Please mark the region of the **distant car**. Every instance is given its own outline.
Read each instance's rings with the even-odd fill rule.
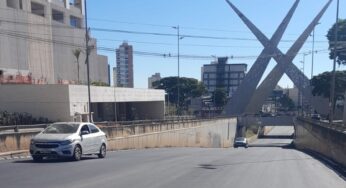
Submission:
[[[71,158],[76,161],[80,160],[83,155],[87,155],[96,154],[100,158],[106,157],[107,141],[105,133],[101,131],[98,127],[91,123],[78,123],[72,122],[70,123],[56,123],[52,124],[40,133],[31,139],[30,148],[30,153],[34,161],[40,161],[47,157],[56,157]]]
[[[238,137],[237,139],[236,137],[234,144],[234,148],[241,147],[249,148],[248,147],[248,142],[246,138],[244,137]]]
[[[320,114],[311,114],[311,119],[316,120],[321,120],[321,118]]]

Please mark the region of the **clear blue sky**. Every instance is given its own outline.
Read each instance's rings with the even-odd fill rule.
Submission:
[[[185,35],[197,35],[249,39],[255,39],[255,37],[241,21],[224,0],[101,0],[88,0],[88,7],[89,27],[94,28],[108,28],[106,29],[175,34],[177,33],[171,26],[181,25],[180,34]],[[255,60],[254,56],[259,55],[263,47],[257,40],[228,40],[200,39],[185,37],[180,42],[180,53],[188,55],[215,56],[234,56],[234,59],[229,59],[229,63],[247,63],[249,69]],[[231,0],[234,4],[270,38],[294,2],[294,0]],[[109,32],[92,31],[92,36],[98,39],[98,47],[117,48],[125,40],[134,46],[134,51],[177,54],[177,37],[171,36],[158,36]],[[162,77],[177,76],[177,59],[158,57],[134,55],[134,79],[136,88],[147,88],[147,78],[156,72],[160,72]],[[336,0],[334,1],[316,27],[315,44],[315,50],[319,51],[315,56],[315,64],[314,75],[332,69],[332,61],[328,57],[328,51],[320,51],[329,49],[326,36],[328,30],[335,21],[336,11]],[[327,0],[301,0],[294,16],[283,37],[284,40],[295,40],[323,7]],[[203,64],[209,64],[212,59],[187,59],[181,58],[181,76],[195,78],[200,80],[201,74],[201,68]],[[115,52],[99,50],[99,53],[108,56],[111,67],[115,67]],[[310,78],[311,70],[311,55],[307,55],[305,59],[305,73]],[[346,18],[346,0],[340,0],[340,18]],[[284,75],[279,84],[284,87],[292,87],[292,82]],[[279,48],[285,53],[293,42],[280,42]],[[312,36],[299,53],[311,51]],[[298,55],[293,61],[300,69],[302,66],[303,55]],[[268,73],[276,63],[273,59],[265,72]],[[346,66],[337,68],[344,70]]]

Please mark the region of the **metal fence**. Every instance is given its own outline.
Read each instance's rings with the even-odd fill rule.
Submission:
[[[13,113],[5,111],[0,111],[0,126],[19,125],[24,125],[43,124],[51,122],[46,118],[42,117],[36,118],[31,115],[32,114],[26,113],[21,113],[15,112]]]
[[[144,127],[157,125],[168,124],[177,124],[181,123],[183,124],[198,121],[208,120],[221,119],[226,117],[201,118],[198,118],[190,116],[174,116],[165,119],[153,120],[144,120],[128,121],[106,122],[95,122],[95,124],[102,128],[102,127],[121,128],[119,129],[125,128],[129,128],[137,126]],[[20,124],[14,125],[0,126],[0,132],[3,131],[9,131],[13,130],[15,132],[19,132],[20,130],[37,129],[42,129],[47,127],[50,123],[42,123],[44,124],[24,125],[18,125]]]
[[[325,122],[318,120],[308,119],[310,118],[297,117],[297,120],[305,122],[311,124],[315,125],[319,125],[319,126],[331,129],[346,134],[346,126],[343,122],[330,124],[329,122]]]

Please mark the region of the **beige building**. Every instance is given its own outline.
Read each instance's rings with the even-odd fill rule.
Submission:
[[[84,14],[84,0],[0,0],[0,15],[1,19],[0,24],[0,83],[21,83],[44,84],[69,84],[78,82],[77,72],[79,72],[79,79],[81,83],[86,83],[85,45]],[[90,75],[91,81],[109,82],[108,65],[108,57],[98,55],[96,49],[97,45],[95,39],[90,39],[90,45],[92,48],[90,55]],[[72,52],[76,50],[81,50],[78,63],[76,58]]]
[[[123,42],[116,51],[116,65],[117,65],[116,69],[117,73],[116,72],[117,80],[116,78],[117,83],[117,87],[122,87],[133,88],[134,86],[134,81],[133,62],[133,47],[126,42]]]
[[[18,84],[14,85],[8,85],[0,86],[0,111],[16,112],[23,113],[28,113],[37,118],[42,117],[47,118],[52,121],[79,121],[82,115],[87,115],[89,111],[88,106],[88,97],[87,86],[81,85],[22,85]],[[99,87],[91,86],[91,95],[92,111],[94,121],[115,121],[157,119],[164,119],[165,94],[164,90],[135,89],[131,88]]]
[[[153,88],[153,83],[157,81],[161,80],[161,78],[160,73],[155,73],[155,74],[148,78],[148,87],[149,89]]]

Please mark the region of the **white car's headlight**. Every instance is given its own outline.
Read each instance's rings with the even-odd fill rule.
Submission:
[[[66,140],[59,143],[62,145],[68,145],[74,142],[76,140]]]
[[[30,144],[33,145],[35,144],[35,140],[31,139],[31,140]]]

